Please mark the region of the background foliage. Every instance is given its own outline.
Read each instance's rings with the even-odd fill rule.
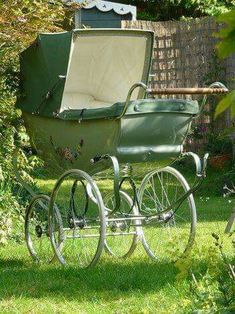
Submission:
[[[0,133],[1,139],[0,164],[5,178],[11,177],[12,173],[12,153],[16,145],[20,146],[21,142],[25,140],[24,131],[20,121],[19,114],[14,108],[15,97],[17,96],[17,91],[19,80],[19,53],[29,45],[36,37],[38,32],[57,31],[61,29],[59,24],[63,17],[63,11],[60,3],[56,2],[52,5],[48,1],[36,0],[32,1],[28,0],[8,0],[0,2],[0,9],[1,13],[0,20],[0,61],[1,65],[0,70],[0,98],[1,106]]]
[[[12,224],[15,217],[19,217],[21,211],[21,207],[19,201],[15,195],[15,190],[16,186],[13,165],[14,152],[16,148],[20,150],[20,166],[22,175],[25,177],[34,164],[34,160],[27,156],[25,147],[28,145],[28,139],[20,117],[20,112],[16,111],[14,107],[18,89],[19,79],[19,53],[27,47],[36,37],[39,32],[52,32],[61,31],[65,23],[68,23],[67,12],[74,9],[73,4],[68,3],[66,7],[58,0],[51,1],[45,0],[0,0],[0,65],[0,138],[1,142],[0,151],[0,218],[1,222],[0,229],[0,244],[6,243],[6,237],[10,235],[12,230]]]
[[[230,54],[235,53],[235,10],[231,10],[231,11],[222,15],[218,18],[218,21],[226,24],[226,27],[222,29],[221,30],[217,35],[221,40],[218,44],[217,46],[218,50],[218,53],[221,58],[225,58],[229,56]],[[217,116],[223,112],[228,108],[231,106],[231,113],[234,118],[235,114],[235,90],[233,90],[223,99],[221,100],[216,109],[215,115]]]
[[[138,19],[150,20],[157,21],[178,20],[183,17],[190,18],[195,18],[209,15],[214,16],[226,12],[235,7],[235,1],[233,0],[175,0],[112,0],[112,2],[117,2],[134,5],[138,6]]]

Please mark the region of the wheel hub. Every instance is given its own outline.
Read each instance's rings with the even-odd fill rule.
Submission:
[[[83,229],[84,228],[86,224],[84,218],[70,218],[69,223],[69,227],[72,229],[77,228],[77,227],[81,229]]]
[[[118,228],[117,223],[116,222],[112,222],[110,225],[110,229],[112,232],[116,232]]]
[[[42,238],[41,237],[43,233],[42,227],[39,225],[38,224],[35,228],[35,232],[38,238]]]
[[[127,223],[125,222],[122,223],[121,222],[119,227],[122,232],[126,231],[127,229]]]
[[[124,222],[112,222],[110,225],[110,230],[113,232],[117,232],[119,228],[121,230],[119,231],[125,232],[127,229],[127,224],[124,220]]]
[[[174,213],[172,210],[168,212],[163,214],[159,215],[159,220],[162,222],[167,223],[174,217]]]

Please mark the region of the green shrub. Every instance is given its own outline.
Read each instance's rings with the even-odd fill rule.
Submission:
[[[112,0],[112,2],[118,2],[135,5],[138,7],[138,18],[140,19],[158,21],[167,20],[178,20],[183,17],[188,18],[196,18],[204,16],[214,16],[226,12],[230,9],[235,7],[235,0],[171,0]]]
[[[23,214],[22,209],[16,197],[12,193],[12,188],[11,184],[8,184],[2,181],[0,184],[0,246],[7,244],[8,238],[22,239],[22,229],[21,227],[23,218]]]
[[[188,297],[183,304],[183,313],[234,313],[235,307],[235,256],[228,258],[226,254],[226,248],[223,237],[213,233],[212,236],[214,239],[214,245],[210,247],[196,245],[191,254],[178,261],[176,265],[179,271],[177,276],[179,281],[183,280],[188,277],[191,278],[190,293]],[[232,246],[235,254],[235,232],[228,235],[229,239],[227,239]]]
[[[0,229],[0,245],[6,243],[7,238],[12,234],[12,226],[17,219],[21,217],[21,210],[20,199],[15,194],[18,185],[15,178],[15,173],[13,165],[14,153],[17,149],[20,153],[20,159],[18,163],[19,169],[25,180],[33,182],[28,174],[34,165],[34,161],[32,157],[28,158],[27,152],[30,145],[22,121],[19,111],[15,110],[14,105],[18,93],[19,75],[19,53],[31,44],[39,32],[50,32],[61,31],[65,23],[66,11],[63,1],[57,0],[52,1],[48,0],[6,0],[0,2],[0,10],[1,14],[0,19],[0,97],[0,139],[1,143],[0,150]],[[69,10],[77,8],[77,5],[71,4]]]

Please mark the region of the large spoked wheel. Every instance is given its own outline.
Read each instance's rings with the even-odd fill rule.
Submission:
[[[49,237],[49,226],[48,222],[49,208],[50,198],[46,195],[38,195],[33,198],[28,207],[26,211],[25,224],[25,237],[27,245],[29,252],[33,259],[37,262],[50,262],[53,260],[54,254]],[[55,207],[55,218],[59,227],[60,224],[58,211]]]
[[[78,170],[70,170],[60,177],[52,193],[49,212],[49,226],[51,242],[56,256],[61,263],[65,265],[76,265],[82,268],[93,266],[97,263],[104,246],[106,225],[104,205],[98,188],[90,176],[85,172]],[[58,204],[62,225],[62,229],[57,223],[54,208],[54,203]],[[95,199],[90,198],[87,189],[88,185],[90,192]],[[62,230],[58,233],[58,228]]]
[[[138,232],[140,227],[138,227],[138,220],[134,217],[138,216],[138,211],[131,198],[126,192],[120,191],[120,206],[118,210],[114,212],[115,206],[115,198],[113,193],[109,193],[104,199],[104,203],[106,208],[107,222],[107,231],[105,244],[105,248],[108,253],[113,256],[119,258],[125,258],[130,257],[133,253],[137,245],[138,239]],[[132,221],[131,216],[133,219]]]
[[[176,170],[170,167],[166,167],[164,169],[153,171],[145,177],[141,185],[139,193],[140,211],[143,216],[153,216],[146,219],[143,223],[143,228],[142,243],[148,255],[153,259],[161,260],[166,262],[175,261],[184,255],[188,253],[193,243],[195,237],[196,219],[196,209],[193,195],[191,194],[183,200],[179,206],[176,205],[178,200],[190,189],[188,184],[184,177]],[[172,208],[168,210],[169,206]]]

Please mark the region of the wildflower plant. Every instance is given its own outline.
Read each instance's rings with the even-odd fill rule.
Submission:
[[[232,258],[228,258],[225,252],[226,251],[226,247],[224,243],[224,238],[215,233],[212,234],[213,240],[213,245],[208,248],[205,246],[196,245],[194,250],[187,256],[177,262],[176,265],[179,271],[177,276],[177,280],[180,281],[190,278],[190,294],[183,304],[184,312],[197,313],[234,313],[235,307],[235,254]],[[235,253],[235,233],[230,233],[228,237],[229,241],[232,246]]]

